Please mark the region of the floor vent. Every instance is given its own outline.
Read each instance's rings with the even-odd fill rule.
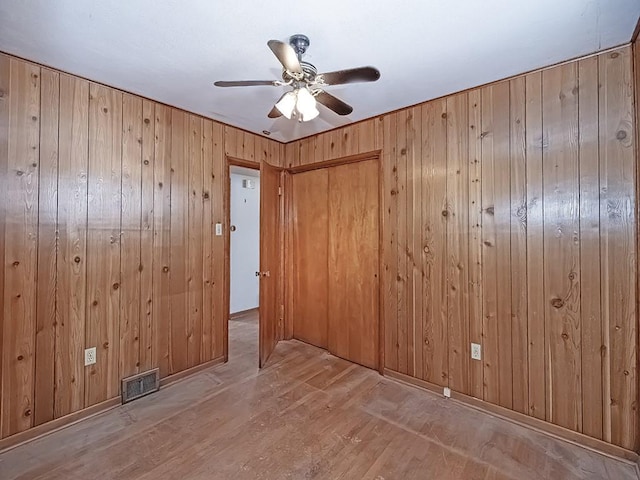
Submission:
[[[122,403],[124,404],[159,390],[159,370],[158,368],[122,379]]]

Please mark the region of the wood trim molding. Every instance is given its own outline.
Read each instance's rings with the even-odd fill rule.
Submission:
[[[120,395],[84,409],[56,419],[32,428],[23,432],[10,436],[0,440],[0,454],[17,447],[76,424],[80,422],[107,412],[122,405]],[[165,387],[203,370],[225,362],[222,356],[213,360],[161,379],[160,383],[161,387]]]
[[[638,20],[630,41],[632,42],[630,43],[635,43],[640,33],[640,18],[638,18]]]
[[[260,162],[252,161],[235,157],[230,156],[226,156],[228,166],[235,166],[247,168],[255,170],[260,170]]]
[[[451,400],[467,406],[474,409],[497,417],[575,445],[605,456],[637,466],[640,458],[637,453],[606,442],[524,414],[460,393],[451,391]],[[385,368],[384,376],[404,384],[441,395],[443,387]]]
[[[367,152],[359,154],[327,160],[319,162],[291,167],[285,170],[292,174],[300,173],[319,169],[326,168],[369,160],[379,160],[382,155],[382,150],[374,150],[376,151]]]
[[[209,361],[174,374],[168,376],[160,380],[160,386],[165,387],[184,379],[203,370],[226,362],[223,355],[214,359]]]
[[[24,444],[60,430],[82,421],[103,413],[121,405],[121,398],[119,394],[118,396],[76,412],[63,416],[20,433],[15,434],[0,440],[0,454]]]

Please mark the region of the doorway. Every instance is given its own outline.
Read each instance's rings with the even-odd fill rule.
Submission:
[[[256,274],[260,269],[260,170],[241,166],[229,165],[229,324],[228,328],[229,342],[229,358],[234,360],[240,356],[249,365],[255,365],[258,350],[259,324],[260,280]]]

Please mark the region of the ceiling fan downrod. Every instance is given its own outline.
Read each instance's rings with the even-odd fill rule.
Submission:
[[[299,61],[302,61],[302,57],[305,53],[310,44],[310,41],[308,37],[302,34],[294,34],[289,39],[289,43],[294,50],[297,56]]]

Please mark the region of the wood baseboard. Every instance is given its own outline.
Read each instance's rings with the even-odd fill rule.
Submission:
[[[221,356],[209,361],[174,374],[168,376],[160,380],[160,386],[163,387],[170,385],[186,378],[205,369],[224,363],[226,362],[223,356]]]
[[[451,399],[476,410],[498,417],[524,427],[531,429],[558,439],[615,459],[637,465],[640,460],[638,453],[565,428],[503,407],[492,404],[471,396],[451,391]],[[383,375],[404,384],[441,395],[444,387],[385,368]]]
[[[233,320],[245,316],[254,312],[256,312],[260,309],[257,307],[249,309],[245,310],[244,310],[230,314],[230,320]]]
[[[120,395],[84,409],[56,419],[2,439],[0,439],[0,454],[24,444],[40,438],[73,425],[77,423],[104,413],[122,405]],[[161,387],[175,383],[202,370],[225,362],[222,356],[202,364],[166,377],[160,380]]]
[[[43,424],[33,427],[28,430],[7,437],[0,440],[0,454],[4,452],[57,431],[75,424],[79,422],[103,413],[121,405],[121,397],[118,396],[105,401],[76,412],[55,419]]]

